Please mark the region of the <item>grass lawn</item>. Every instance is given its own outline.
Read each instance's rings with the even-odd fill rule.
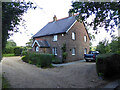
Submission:
[[[3,57],[9,57],[16,56],[14,54],[3,54]]]

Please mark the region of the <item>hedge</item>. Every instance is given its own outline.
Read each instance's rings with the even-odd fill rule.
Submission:
[[[120,75],[120,54],[110,53],[108,54],[102,54],[97,56],[96,64],[96,68],[98,76],[102,76],[104,78],[108,78],[113,77],[117,75]]]
[[[15,47],[14,49],[14,53],[16,56],[20,56],[23,49],[22,47]]]
[[[3,52],[5,54],[13,54],[14,52],[14,48],[16,47],[6,47]]]
[[[52,60],[52,63],[57,64],[61,64],[62,63],[62,59],[59,58],[55,56],[54,57]]]
[[[22,58],[23,61],[28,63],[36,65],[42,67],[47,67],[51,66],[52,60],[54,59],[54,55],[50,54],[44,54],[33,52],[27,52],[26,55],[25,54]]]

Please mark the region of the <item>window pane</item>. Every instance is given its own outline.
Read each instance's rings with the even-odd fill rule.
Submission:
[[[57,55],[57,48],[55,48],[55,55]]]
[[[57,55],[57,48],[52,48],[52,54]]]
[[[84,54],[87,54],[87,48],[84,49]]]
[[[75,48],[73,48],[72,51],[72,55],[75,55]]]
[[[75,34],[76,33],[72,32],[72,39],[75,40]]]
[[[52,54],[54,54],[54,48],[52,48]]]
[[[84,36],[84,42],[87,42],[87,36]]]
[[[53,40],[53,41],[57,41],[57,35],[54,35]]]

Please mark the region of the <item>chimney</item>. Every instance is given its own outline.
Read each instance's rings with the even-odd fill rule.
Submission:
[[[74,16],[74,13],[72,9],[70,9],[68,13],[69,15],[69,17]]]
[[[57,21],[57,19],[56,15],[54,15],[53,20],[53,21]]]

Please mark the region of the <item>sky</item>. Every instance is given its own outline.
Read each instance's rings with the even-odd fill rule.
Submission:
[[[40,6],[34,10],[35,9],[30,9],[22,16],[23,18],[26,22],[24,22],[26,25],[26,27],[23,27],[22,25],[22,21],[20,26],[18,26],[20,32],[12,34],[14,35],[12,36],[11,36],[9,40],[11,39],[15,41],[18,47],[19,46],[25,46],[26,44],[33,35],[35,34],[41,29],[49,22],[53,20],[53,16],[56,15],[57,17],[57,19],[63,18],[68,16],[68,10],[72,8],[71,4],[72,6],[72,0],[31,0],[34,4]],[[96,40],[92,41],[94,47],[95,46],[99,43],[99,41],[105,40],[103,39],[105,38],[109,40],[111,40],[109,33],[105,33],[107,32],[103,29],[105,28],[100,28],[101,33],[100,33],[96,35],[94,36],[96,36]],[[90,28],[89,32],[93,32],[92,28]],[[115,32],[115,36],[116,35],[119,33]],[[91,17],[88,19],[92,19]]]

